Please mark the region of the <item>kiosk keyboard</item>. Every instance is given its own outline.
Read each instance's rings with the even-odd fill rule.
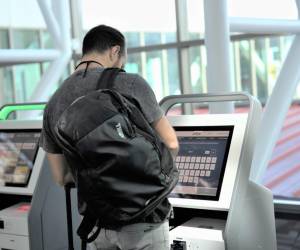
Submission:
[[[179,171],[179,182],[187,184],[198,184],[202,178],[208,178],[212,176],[212,174],[216,167],[217,158],[216,156],[210,157],[212,156],[177,156],[176,159],[176,165]]]

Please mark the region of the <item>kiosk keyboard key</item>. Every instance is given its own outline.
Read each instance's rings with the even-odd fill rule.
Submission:
[[[194,169],[195,164],[194,163],[190,163],[189,168],[190,169]]]

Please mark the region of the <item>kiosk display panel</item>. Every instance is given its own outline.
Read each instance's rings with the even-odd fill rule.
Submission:
[[[25,187],[28,185],[31,174],[33,169],[34,163],[38,150],[38,144],[40,136],[40,130],[0,130],[0,186],[17,187]]]
[[[203,198],[209,200],[218,200],[220,195],[226,164],[231,142],[232,135],[234,127],[232,126],[191,126],[187,127],[174,127],[179,141],[180,149],[176,159],[176,165],[179,171],[179,181],[177,185],[170,195],[172,197],[194,199],[199,199]]]
[[[232,114],[210,114],[173,116],[167,117],[174,128],[180,144],[179,154],[177,159],[175,159],[179,172],[179,182],[170,195],[169,199],[173,207],[177,207],[226,211],[229,209],[236,180],[237,173],[240,162],[241,150],[243,146],[244,137],[247,121],[247,114],[243,113],[236,113]]]

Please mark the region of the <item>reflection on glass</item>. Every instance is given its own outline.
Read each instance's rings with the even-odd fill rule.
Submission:
[[[15,30],[12,32],[13,40],[12,45],[13,43],[13,48],[18,49],[35,49],[40,47],[39,40],[39,35],[38,31],[34,30]]]
[[[9,44],[8,31],[6,30],[1,30],[0,28],[0,49],[5,49],[9,48]]]
[[[206,69],[205,71],[206,64],[205,59],[203,53],[205,53],[205,51],[201,48],[205,46],[196,46],[198,47],[193,47],[189,48],[189,53],[190,73],[191,87],[192,93],[193,93],[197,94],[206,92],[207,87],[205,86],[207,85],[206,80]]]
[[[252,61],[250,45],[250,40],[242,40],[244,41],[237,42],[239,46],[239,66],[240,70],[241,90],[245,91],[251,94],[253,94],[252,87],[252,81],[253,81],[252,77],[252,73],[251,69],[252,65]]]
[[[170,49],[168,50],[157,51],[149,52],[144,52],[136,54],[129,54],[127,59],[127,63],[124,69],[129,73],[137,73],[144,77],[155,92],[157,100],[160,100],[164,97],[173,94],[180,94],[179,78],[178,73],[178,66],[177,51],[174,49]]]
[[[33,168],[35,158],[37,153],[40,134],[39,132],[11,132],[1,131],[0,134],[0,186],[25,186],[28,184],[31,172]]]
[[[14,66],[15,85],[15,92],[16,102],[24,102],[29,101],[31,96],[40,80],[41,76],[41,64],[37,63],[32,63],[34,64],[30,64],[20,65]],[[18,49],[35,49],[40,48],[39,37],[39,32],[35,30],[13,30],[12,35],[13,39],[12,44],[13,44],[13,48]]]
[[[1,67],[0,70],[0,106],[1,106],[8,103],[12,103],[14,99],[14,90],[13,86],[12,69],[11,67]],[[0,49],[8,49],[9,47],[9,41],[8,30],[0,30]]]

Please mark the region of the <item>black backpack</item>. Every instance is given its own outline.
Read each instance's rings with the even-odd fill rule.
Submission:
[[[176,185],[178,178],[178,172],[170,152],[146,120],[137,102],[129,97],[122,95],[113,88],[114,79],[121,70],[116,68],[107,68],[102,73],[98,81],[97,90],[75,100],[61,115],[55,127],[56,135],[65,156],[72,170],[78,191],[78,195],[83,198],[86,206],[82,222],[77,232],[84,242],[91,242],[98,236],[101,227],[112,228],[137,222],[149,215],[167,196]],[[98,228],[91,238],[87,237],[95,226]]]

